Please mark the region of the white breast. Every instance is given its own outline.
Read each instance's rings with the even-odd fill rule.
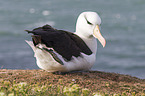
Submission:
[[[36,59],[38,67],[40,67],[40,68],[45,70],[49,72],[61,71],[62,72],[74,71],[79,70],[88,70],[92,67],[95,62],[96,58],[96,54],[87,55],[83,53],[80,53],[82,54],[78,57],[74,57],[74,55],[70,61],[65,61],[62,57],[62,56],[57,53],[54,50],[54,52],[58,57],[64,64],[64,65],[59,64],[58,62],[54,60],[54,59],[49,52],[45,51],[46,50],[42,50],[38,48],[37,48],[33,45],[32,41],[26,41],[32,48],[34,52],[34,57],[36,57]]]

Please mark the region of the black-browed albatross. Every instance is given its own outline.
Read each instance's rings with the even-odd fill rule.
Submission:
[[[69,32],[62,30],[58,30],[53,28],[49,25],[45,25],[41,27],[36,28],[31,31],[25,30],[29,33],[32,33],[32,41],[27,41],[26,39],[26,42],[30,45],[34,52],[34,56],[36,57],[37,64],[40,68],[45,70],[49,72],[62,72],[77,71],[84,70],[84,71],[88,70],[92,67],[95,62],[96,58],[97,46],[97,42],[96,38],[99,40],[103,47],[105,47],[106,42],[102,35],[101,35],[99,27],[101,23],[101,19],[97,13],[95,12],[84,12],[80,14],[77,20],[76,27],[76,32],[74,33]]]

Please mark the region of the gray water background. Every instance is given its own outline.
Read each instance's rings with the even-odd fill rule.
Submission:
[[[102,48],[101,44],[99,42],[98,45],[97,60],[95,64],[92,69],[93,70],[103,71],[108,72],[112,72],[124,74],[128,74],[134,76],[145,79],[145,0],[0,0],[0,69],[38,69],[37,65],[36,65],[32,50],[26,43],[24,40],[31,40],[30,36],[24,30],[28,29],[31,30],[34,28],[41,26],[45,24],[49,24],[58,29],[61,29],[73,32],[75,30],[75,26],[76,20],[78,16],[81,12],[88,11],[93,11],[98,12],[102,20],[101,28],[101,32],[107,42],[106,47]]]

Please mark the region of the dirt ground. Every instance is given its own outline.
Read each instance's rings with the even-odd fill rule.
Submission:
[[[32,84],[38,83],[43,84],[47,83],[54,84],[60,84],[60,81],[65,86],[73,82],[80,85],[82,87],[90,89],[92,91],[110,92],[117,93],[124,92],[124,91],[140,93],[140,92],[145,93],[145,79],[141,79],[134,77],[132,77],[128,75],[124,75],[113,73],[102,72],[98,71],[80,72],[68,73],[61,75],[50,73],[43,70],[14,70],[0,69],[0,80],[3,80],[12,82],[14,81],[18,83],[19,82],[26,82]]]

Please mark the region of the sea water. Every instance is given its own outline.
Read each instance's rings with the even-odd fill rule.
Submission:
[[[37,64],[36,66],[34,55],[31,48],[26,44],[25,40],[31,40],[31,37],[23,30],[31,30],[34,28],[48,24],[58,29],[61,29],[73,32],[75,31],[75,24],[78,16],[81,12],[88,11],[93,11],[97,12],[100,16],[102,20],[101,28],[101,32],[105,39],[106,39],[107,43],[105,48],[102,47],[100,43],[98,43],[97,59],[95,64],[92,69],[93,70],[103,71],[108,72],[112,72],[124,74],[128,74],[134,76],[145,79],[145,0],[28,0],[30,1],[24,0],[0,0],[0,69],[38,69]]]

